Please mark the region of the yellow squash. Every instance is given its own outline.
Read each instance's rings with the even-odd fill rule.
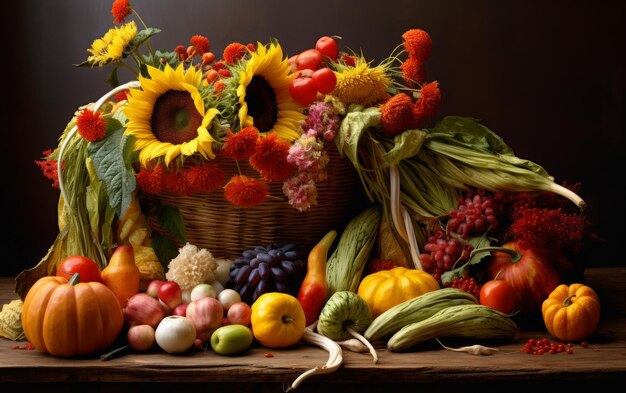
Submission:
[[[358,295],[362,297],[367,303],[372,313],[373,318],[375,318],[392,307],[405,301],[416,297],[428,292],[440,289],[440,287],[436,280],[429,274],[423,271],[401,267],[397,267],[390,270],[383,270],[366,276],[361,282],[358,288]]]
[[[592,288],[579,283],[576,283],[569,286],[562,284],[556,287],[542,305],[542,314],[547,329],[552,336],[564,341],[575,341],[583,339],[589,336],[595,331],[598,326],[600,318],[600,302],[598,296]]]
[[[252,305],[251,325],[253,333],[256,339],[263,345],[270,348],[281,348],[290,346],[296,344],[300,339],[304,333],[305,325],[305,315],[302,307],[296,298],[288,294],[275,292],[262,294]]]

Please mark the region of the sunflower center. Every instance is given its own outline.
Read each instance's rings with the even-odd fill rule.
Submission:
[[[261,76],[255,74],[246,89],[246,102],[248,106],[248,114],[254,118],[254,126],[261,132],[267,132],[272,129],[277,120],[278,112],[276,97],[272,88],[268,82]]]
[[[180,144],[195,139],[198,135],[197,129],[202,124],[202,117],[195,107],[194,102],[189,92],[183,91],[169,90],[158,97],[154,105],[151,120],[151,124],[152,132],[159,141],[175,144]]]

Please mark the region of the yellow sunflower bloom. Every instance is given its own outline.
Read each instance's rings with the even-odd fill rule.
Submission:
[[[389,98],[388,89],[392,83],[389,73],[390,62],[383,63],[377,66],[373,67],[362,57],[358,57],[354,67],[338,64],[336,73],[337,79],[337,84],[331,95],[336,97],[345,104],[356,104],[368,107],[379,103]]]
[[[128,119],[125,133],[135,137],[134,149],[139,152],[140,163],[145,166],[152,160],[163,157],[166,165],[179,156],[189,156],[199,153],[205,158],[215,158],[211,143],[215,141],[207,129],[211,122],[219,112],[216,108],[205,109],[203,100],[198,89],[202,80],[202,72],[192,67],[185,72],[183,64],[174,69],[166,64],[164,71],[148,66],[149,78],[139,77],[141,89],[131,89],[124,112]]]
[[[123,56],[124,49],[135,37],[137,33],[137,27],[135,22],[131,20],[131,22],[121,26],[112,28],[101,38],[94,40],[91,48],[86,51],[93,54],[87,58],[94,65],[99,66],[120,60]]]
[[[299,137],[298,128],[300,122],[305,119],[301,106],[291,98],[289,91],[289,85],[293,76],[290,69],[287,59],[283,57],[282,48],[277,44],[271,44],[267,46],[258,43],[256,52],[252,52],[250,59],[246,61],[245,66],[239,73],[239,81],[236,90],[239,106],[238,117],[241,128],[254,125],[261,133],[274,132],[280,137],[286,140],[291,141]]]

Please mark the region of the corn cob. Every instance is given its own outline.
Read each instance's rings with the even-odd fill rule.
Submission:
[[[391,308],[375,318],[365,332],[364,336],[368,341],[373,341],[391,336],[407,325],[413,323],[422,321],[432,316],[445,308],[458,305],[466,305],[478,303],[477,299],[467,292],[454,288],[445,288],[438,290],[432,291],[406,301]]]
[[[441,337],[465,337],[477,339],[513,339],[518,333],[517,325],[505,314],[486,306],[474,304],[476,305],[460,305],[448,307],[438,312],[432,316],[422,321],[410,324],[401,329],[390,338],[386,347],[391,351],[401,351],[431,339]]]
[[[327,298],[338,291],[347,291],[356,292],[367,260],[375,242],[378,231],[381,215],[379,208],[376,205],[367,209],[351,220],[343,232],[339,241],[337,247],[328,260],[326,271],[327,287]]]

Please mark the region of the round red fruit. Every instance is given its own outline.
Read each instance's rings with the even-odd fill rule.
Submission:
[[[308,49],[297,55],[296,60],[297,68],[298,70],[307,69],[315,70],[319,68],[319,66],[323,59],[322,53],[315,49]]]
[[[516,302],[516,295],[512,286],[503,280],[489,280],[481,287],[479,298],[480,304],[490,307],[498,311],[500,311],[506,314],[510,314],[515,310]]]
[[[336,60],[339,52],[338,45],[335,39],[331,37],[327,36],[322,36],[324,37],[319,38],[316,44],[316,49],[324,56],[328,57],[334,61]]]
[[[336,86],[337,80],[335,73],[331,69],[327,68],[322,68],[317,70],[313,73],[312,78],[314,81],[319,92],[323,94],[328,94],[332,92]]]
[[[180,287],[176,282],[172,281],[165,281],[158,289],[158,298],[165,304],[170,308],[173,309],[177,306],[182,303],[182,291]]]
[[[96,263],[89,258],[82,256],[70,256],[63,260],[59,265],[56,272],[56,276],[64,277],[69,281],[75,272],[80,274],[80,282],[102,282],[101,273]]]
[[[317,95],[317,87],[313,78],[300,77],[292,80],[289,87],[290,94],[293,99],[299,103],[304,106],[309,106],[316,99]]]

